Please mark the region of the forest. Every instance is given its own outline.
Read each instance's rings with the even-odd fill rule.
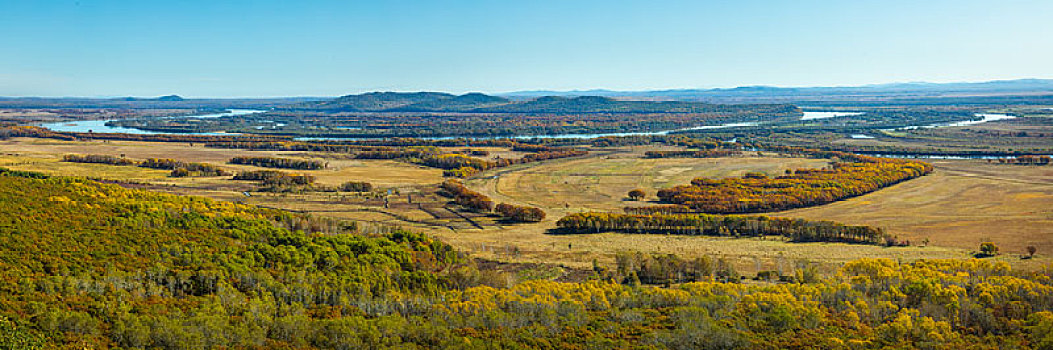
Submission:
[[[730,349],[895,348],[948,349],[1049,348],[1053,343],[1053,268],[1031,272],[1011,270],[1006,263],[983,260],[933,260],[904,263],[882,259],[862,259],[846,263],[835,276],[819,277],[804,264],[766,276],[793,275],[783,282],[745,284],[720,258],[679,259],[662,255],[620,254],[613,269],[596,266],[592,280],[570,283],[512,278],[477,269],[453,248],[425,236],[397,230],[378,235],[356,234],[355,225],[213,200],[147,192],[84,180],[0,170],[0,228],[21,234],[1,236],[0,284],[0,348],[37,349],[66,348],[255,349],[507,348],[516,349]]]
[[[932,171],[932,166],[924,162],[861,156],[849,156],[832,153],[833,156],[848,158],[833,162],[829,169],[804,169],[786,170],[786,174],[770,178],[763,174],[747,174],[741,178],[710,179],[706,178],[696,178],[689,184],[661,190],[656,194],[663,202],[682,205],[700,212],[711,213],[750,213],[776,211],[824,204],[867,193],[907,180],[928,174]],[[819,156],[832,154],[817,152]]]

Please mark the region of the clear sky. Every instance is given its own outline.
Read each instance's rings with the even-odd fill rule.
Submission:
[[[43,0],[0,0],[0,96],[152,96],[172,94],[194,97],[281,96],[330,96],[377,90],[415,90],[504,92],[517,90],[605,88],[623,90],[728,87],[748,85],[825,86],[917,81],[947,82],[1024,78],[1053,78],[1053,1],[972,0],[704,1],[531,0],[527,1],[300,1],[264,0],[242,1],[202,0],[163,1]]]

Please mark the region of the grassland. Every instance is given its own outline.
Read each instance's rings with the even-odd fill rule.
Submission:
[[[787,211],[779,215],[816,219],[827,219],[852,224],[863,224],[884,227],[890,232],[916,244],[928,239],[931,245],[971,249],[976,249],[981,241],[994,241],[1006,252],[1024,254],[1026,246],[1033,245],[1041,252],[1053,254],[1053,167],[1001,165],[980,160],[932,160],[937,170],[933,174],[870,194],[823,206]]]
[[[744,154],[736,157],[707,159],[644,159],[642,153],[662,147],[644,146],[593,150],[590,156],[516,165],[484,172],[465,183],[499,202],[536,206],[545,210],[549,217],[539,224],[506,224],[490,216],[459,211],[436,193],[436,184],[442,181],[440,170],[389,160],[355,160],[329,153],[265,152],[207,148],[180,143],[115,142],[73,142],[33,139],[0,140],[0,166],[23,170],[124,181],[124,185],[180,194],[191,194],[383,225],[395,225],[432,234],[478,258],[507,262],[546,263],[589,269],[594,261],[610,265],[616,252],[632,250],[675,254],[687,257],[706,255],[726,258],[744,273],[766,270],[787,270],[803,259],[818,263],[823,270],[831,271],[843,262],[863,257],[880,257],[910,261],[919,259],[968,257],[980,241],[995,240],[1008,254],[996,258],[1026,268],[1053,261],[1053,224],[1053,167],[1027,167],[991,164],[981,161],[937,161],[934,174],[856,198],[824,206],[779,213],[783,215],[879,226],[913,242],[915,246],[891,248],[872,246],[823,243],[788,243],[775,239],[735,239],[707,237],[607,234],[566,236],[546,234],[565,213],[589,210],[620,210],[623,206],[651,204],[624,200],[627,190],[643,188],[653,201],[655,190],[689,182],[693,178],[738,176],[751,171],[777,175],[788,169],[826,166],[827,160],[791,158],[770,154]],[[325,170],[301,171],[316,176],[321,184],[334,185],[347,181],[369,181],[382,189],[379,198],[346,193],[275,194],[254,192],[254,184],[224,177],[169,178],[164,170],[59,162],[61,155],[70,153],[124,155],[134,159],[161,157],[216,164],[232,171],[261,168],[225,164],[232,157],[242,155],[267,155],[323,159],[330,164]],[[1028,244],[1040,248],[1037,259],[1022,260],[1017,257]],[[518,157],[518,153],[499,148],[487,148],[491,157]],[[916,246],[926,238],[931,242],[927,247]]]

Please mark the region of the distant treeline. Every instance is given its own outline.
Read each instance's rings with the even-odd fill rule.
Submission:
[[[270,157],[238,156],[233,158],[229,161],[231,164],[250,165],[262,167],[290,169],[305,170],[316,170],[325,168],[325,163],[320,161],[314,160],[294,159],[290,158]]]
[[[1051,157],[1047,155],[1038,156],[1028,155],[1018,156],[1014,158],[1007,159],[1001,158],[997,160],[1001,164],[1031,165],[1047,165],[1051,163]]]
[[[881,229],[868,226],[850,226],[828,221],[810,221],[802,219],[760,216],[717,215],[701,214],[673,214],[639,215],[589,212],[569,214],[558,221],[559,232],[572,234],[609,232],[660,234],[726,236],[747,237],[772,235],[786,237],[795,242],[834,242],[868,244],[879,244],[886,243],[887,234]]]
[[[475,96],[462,100],[458,97],[449,99],[441,98],[419,104],[417,97],[384,96],[350,97],[299,106],[291,106],[256,115],[202,119],[180,118],[163,119],[131,119],[111,122],[113,125],[165,132],[224,131],[258,135],[341,138],[448,137],[510,137],[540,135],[662,131],[706,125],[717,125],[729,122],[768,120],[795,120],[801,116],[800,108],[787,104],[720,105],[694,102],[662,101],[627,101],[598,97],[582,97],[572,98],[552,97],[523,102],[494,102],[491,98]]]

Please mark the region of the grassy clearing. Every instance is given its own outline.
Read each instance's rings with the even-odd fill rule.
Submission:
[[[632,202],[624,200],[628,191],[637,188],[645,190],[651,199],[655,199],[654,194],[660,189],[688,183],[695,177],[721,177],[740,176],[747,172],[763,172],[773,176],[782,174],[785,169],[823,167],[829,163],[825,160],[794,158],[748,156],[732,158],[691,159],[685,158],[650,159],[642,158],[642,151],[646,148],[636,148],[626,152],[545,163],[516,171],[498,172],[496,179],[486,175],[468,182],[470,186],[491,189],[488,194],[495,198],[544,208],[570,210],[619,210],[624,206],[649,204],[645,202]]]

